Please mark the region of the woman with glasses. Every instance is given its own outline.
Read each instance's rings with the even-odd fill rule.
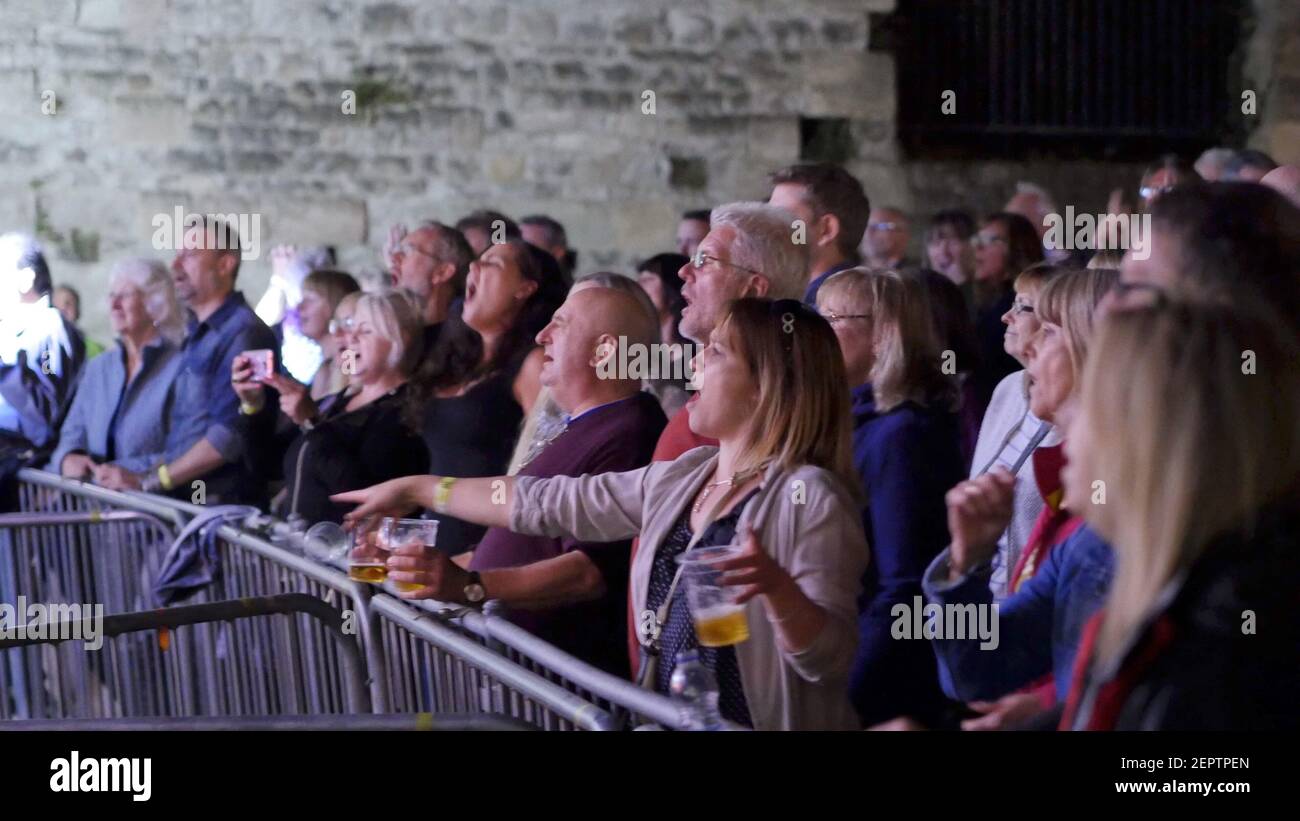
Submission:
[[[422,316],[408,291],[386,290],[358,296],[353,316],[345,329],[345,349],[339,354],[354,383],[354,390],[327,396],[288,437],[281,433],[259,458],[261,472],[274,474],[281,467],[286,486],[273,503],[273,511],[285,517],[301,516],[306,522],[341,521],[346,508],[329,502],[330,494],[427,469],[428,457],[419,434],[402,422],[402,409],[409,376],[422,351]],[[241,400],[241,412],[246,416],[256,415],[265,399],[263,385],[253,380],[251,359],[243,353],[232,360],[232,383]],[[276,374],[268,384],[288,378]]]
[[[1013,280],[1024,269],[1043,260],[1043,248],[1039,237],[1030,221],[1016,213],[994,213],[986,218],[972,242],[975,248],[974,295],[973,312],[981,360],[976,371],[975,386],[981,406],[987,407],[996,386],[1007,375],[1019,369],[1019,363],[1005,351],[1002,317],[1010,308],[1014,300]]]
[[[1110,553],[1105,543],[1084,526],[1077,506],[1063,501],[1061,470],[1064,462],[1062,447],[1039,447],[1033,451],[1034,472],[1044,504],[1025,548],[1009,577],[1008,594],[998,608],[998,642],[990,648],[980,640],[946,635],[933,640],[945,692],[970,704],[981,716],[962,725],[970,729],[997,729],[1022,722],[1065,699],[1083,624],[1099,608],[1110,582]],[[1079,404],[1079,389],[1102,299],[1118,280],[1114,271],[1074,269],[1058,273],[1044,285],[1035,305],[1041,324],[1027,351],[1030,408],[1037,417],[1065,429]],[[946,497],[951,543],[927,569],[923,584],[927,601],[946,607],[992,607],[993,599],[989,584],[992,558],[998,553],[998,541],[1012,520],[1015,478],[1008,469],[997,467],[952,489]],[[1099,488],[1089,484],[1088,492],[1095,495]],[[1119,369],[1112,358],[1106,366]]]
[[[854,467],[865,492],[864,524],[873,559],[864,577],[858,620],[860,638],[850,682],[850,695],[864,723],[869,726],[902,715],[932,726],[944,723],[948,704],[939,688],[934,653],[925,641],[899,641],[892,633],[897,605],[910,610],[921,593],[920,579],[926,567],[948,542],[943,495],[963,479],[965,471],[959,444],[956,379],[942,373],[942,360],[922,283],[893,272],[854,268],[831,276],[818,293],[818,311],[829,321],[837,336],[852,397]]]
[[[998,540],[998,552],[994,557],[990,585],[996,601],[1007,595],[1007,576],[1018,561],[1043,504],[1033,473],[1032,453],[1039,445],[1050,447],[1060,445],[1060,436],[1051,424],[1037,417],[1029,407],[1028,372],[1022,368],[1004,378],[997,386],[984,416],[971,465],[970,477],[975,478],[997,467],[1008,469],[1015,477],[1014,511],[1010,524]],[[1028,364],[1027,348],[1041,326],[1036,308],[1038,295],[1047,282],[1067,269],[1040,263],[1025,269],[1015,280],[1015,301],[1001,319],[1005,325],[1004,350],[1023,366]]]
[[[856,601],[867,558],[850,449],[847,379],[834,333],[827,322],[798,301],[743,298],[729,303],[696,364],[701,388],[687,404],[692,430],[721,442],[638,470],[576,477],[502,477],[471,479],[416,475],[336,498],[359,505],[348,517],[353,522],[403,513],[431,499],[440,512],[521,533],[609,541],[641,536],[630,575],[633,620],[644,649],[638,671],[644,684],[666,695],[677,655],[700,645],[675,560],[689,549],[738,543],[736,555],[719,563],[723,584],[739,591],[749,638],[730,645],[700,647],[700,658],[718,677],[722,717],[758,729],[855,729],[860,724],[847,697],[849,671],[857,642]],[[428,550],[414,543],[398,549],[389,559],[390,579],[430,584]]]

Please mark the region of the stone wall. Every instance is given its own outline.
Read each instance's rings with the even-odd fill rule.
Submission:
[[[564,221],[586,269],[621,266],[668,247],[680,210],[767,194],[766,173],[799,157],[801,118],[846,118],[856,153],[849,163],[875,201],[922,213],[955,203],[986,211],[1000,204],[1017,178],[1047,181],[1062,202],[1099,209],[1112,185],[1132,181],[1133,166],[1102,163],[904,163],[894,140],[894,62],[889,54],[868,50],[872,14],[891,11],[895,0],[707,0],[690,4],[674,0],[224,0],[0,0],[0,228],[35,230],[51,245],[55,278],[81,287],[90,334],[108,337],[103,301],[108,266],[123,255],[151,254],[154,215],[187,212],[260,214],[263,259],[247,262],[240,280],[250,300],[259,296],[269,272],[264,253],[271,244],[332,242],[352,271],[375,267],[388,225],[428,217],[450,221],[476,207],[494,206],[516,215],[540,210]],[[1256,137],[1266,148],[1295,142],[1295,48],[1270,81],[1293,108],[1260,106],[1274,118]],[[1256,0],[1273,27],[1257,37],[1257,69],[1264,72],[1287,24],[1292,47],[1298,28],[1282,0]],[[356,113],[344,113],[347,92],[355,94]],[[647,91],[654,92],[654,114],[645,113]]]

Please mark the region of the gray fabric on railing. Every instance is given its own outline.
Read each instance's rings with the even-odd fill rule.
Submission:
[[[162,607],[183,599],[219,579],[221,574],[220,552],[217,546],[217,532],[224,524],[237,523],[260,512],[252,506],[223,505],[211,508],[199,514],[184,527],[165,557],[153,586],[154,606]]]

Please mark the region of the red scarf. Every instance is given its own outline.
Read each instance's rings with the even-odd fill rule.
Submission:
[[[1061,508],[1063,489],[1061,473],[1066,461],[1063,445],[1041,446],[1034,450],[1031,458],[1036,482],[1045,504],[1036,520],[1025,547],[1009,579],[1009,593],[1015,593],[1023,583],[1033,576],[1052,548],[1066,539],[1083,524],[1082,519]]]
[[[1090,730],[1114,730],[1120,712],[1137,683],[1173,640],[1175,630],[1171,619],[1162,615],[1149,627],[1111,679],[1099,685],[1088,721],[1081,729]],[[1071,686],[1059,727],[1060,731],[1072,729],[1079,706],[1086,688],[1087,672],[1091,664],[1096,640],[1102,621],[1103,613],[1099,612],[1092,617],[1084,628],[1072,676]]]

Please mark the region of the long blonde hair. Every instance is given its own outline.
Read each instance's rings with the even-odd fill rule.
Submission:
[[[949,410],[955,409],[958,397],[957,383],[943,374],[940,350],[924,284],[915,279],[904,277],[892,270],[858,267],[839,272],[827,279],[818,292],[830,298],[841,298],[851,311],[868,316],[873,349],[873,362],[869,377],[875,406],[884,413],[908,400],[926,406],[936,405]]]
[[[1042,286],[1037,297],[1035,309],[1040,320],[1061,327],[1076,383],[1082,374],[1094,328],[1098,305],[1118,281],[1118,272],[1112,269],[1065,269],[1048,279]]]
[[[743,298],[730,302],[718,327],[747,362],[760,394],[750,417],[755,420],[750,443],[736,470],[752,469],[770,459],[787,471],[806,464],[820,467],[834,473],[851,493],[859,493],[860,479],[853,467],[850,446],[851,424],[847,378],[837,339],[826,320],[798,301]]]
[[[1089,445],[1078,454],[1077,476],[1103,480],[1111,504],[1090,504],[1082,514],[1116,547],[1117,568],[1097,647],[1100,662],[1113,662],[1147,617],[1162,588],[1181,571],[1194,564],[1215,536],[1250,530],[1260,510],[1280,502],[1300,507],[1300,371],[1296,367],[1300,354],[1295,337],[1221,305],[1174,305],[1118,310],[1104,320],[1083,376],[1081,412],[1075,425]]]

